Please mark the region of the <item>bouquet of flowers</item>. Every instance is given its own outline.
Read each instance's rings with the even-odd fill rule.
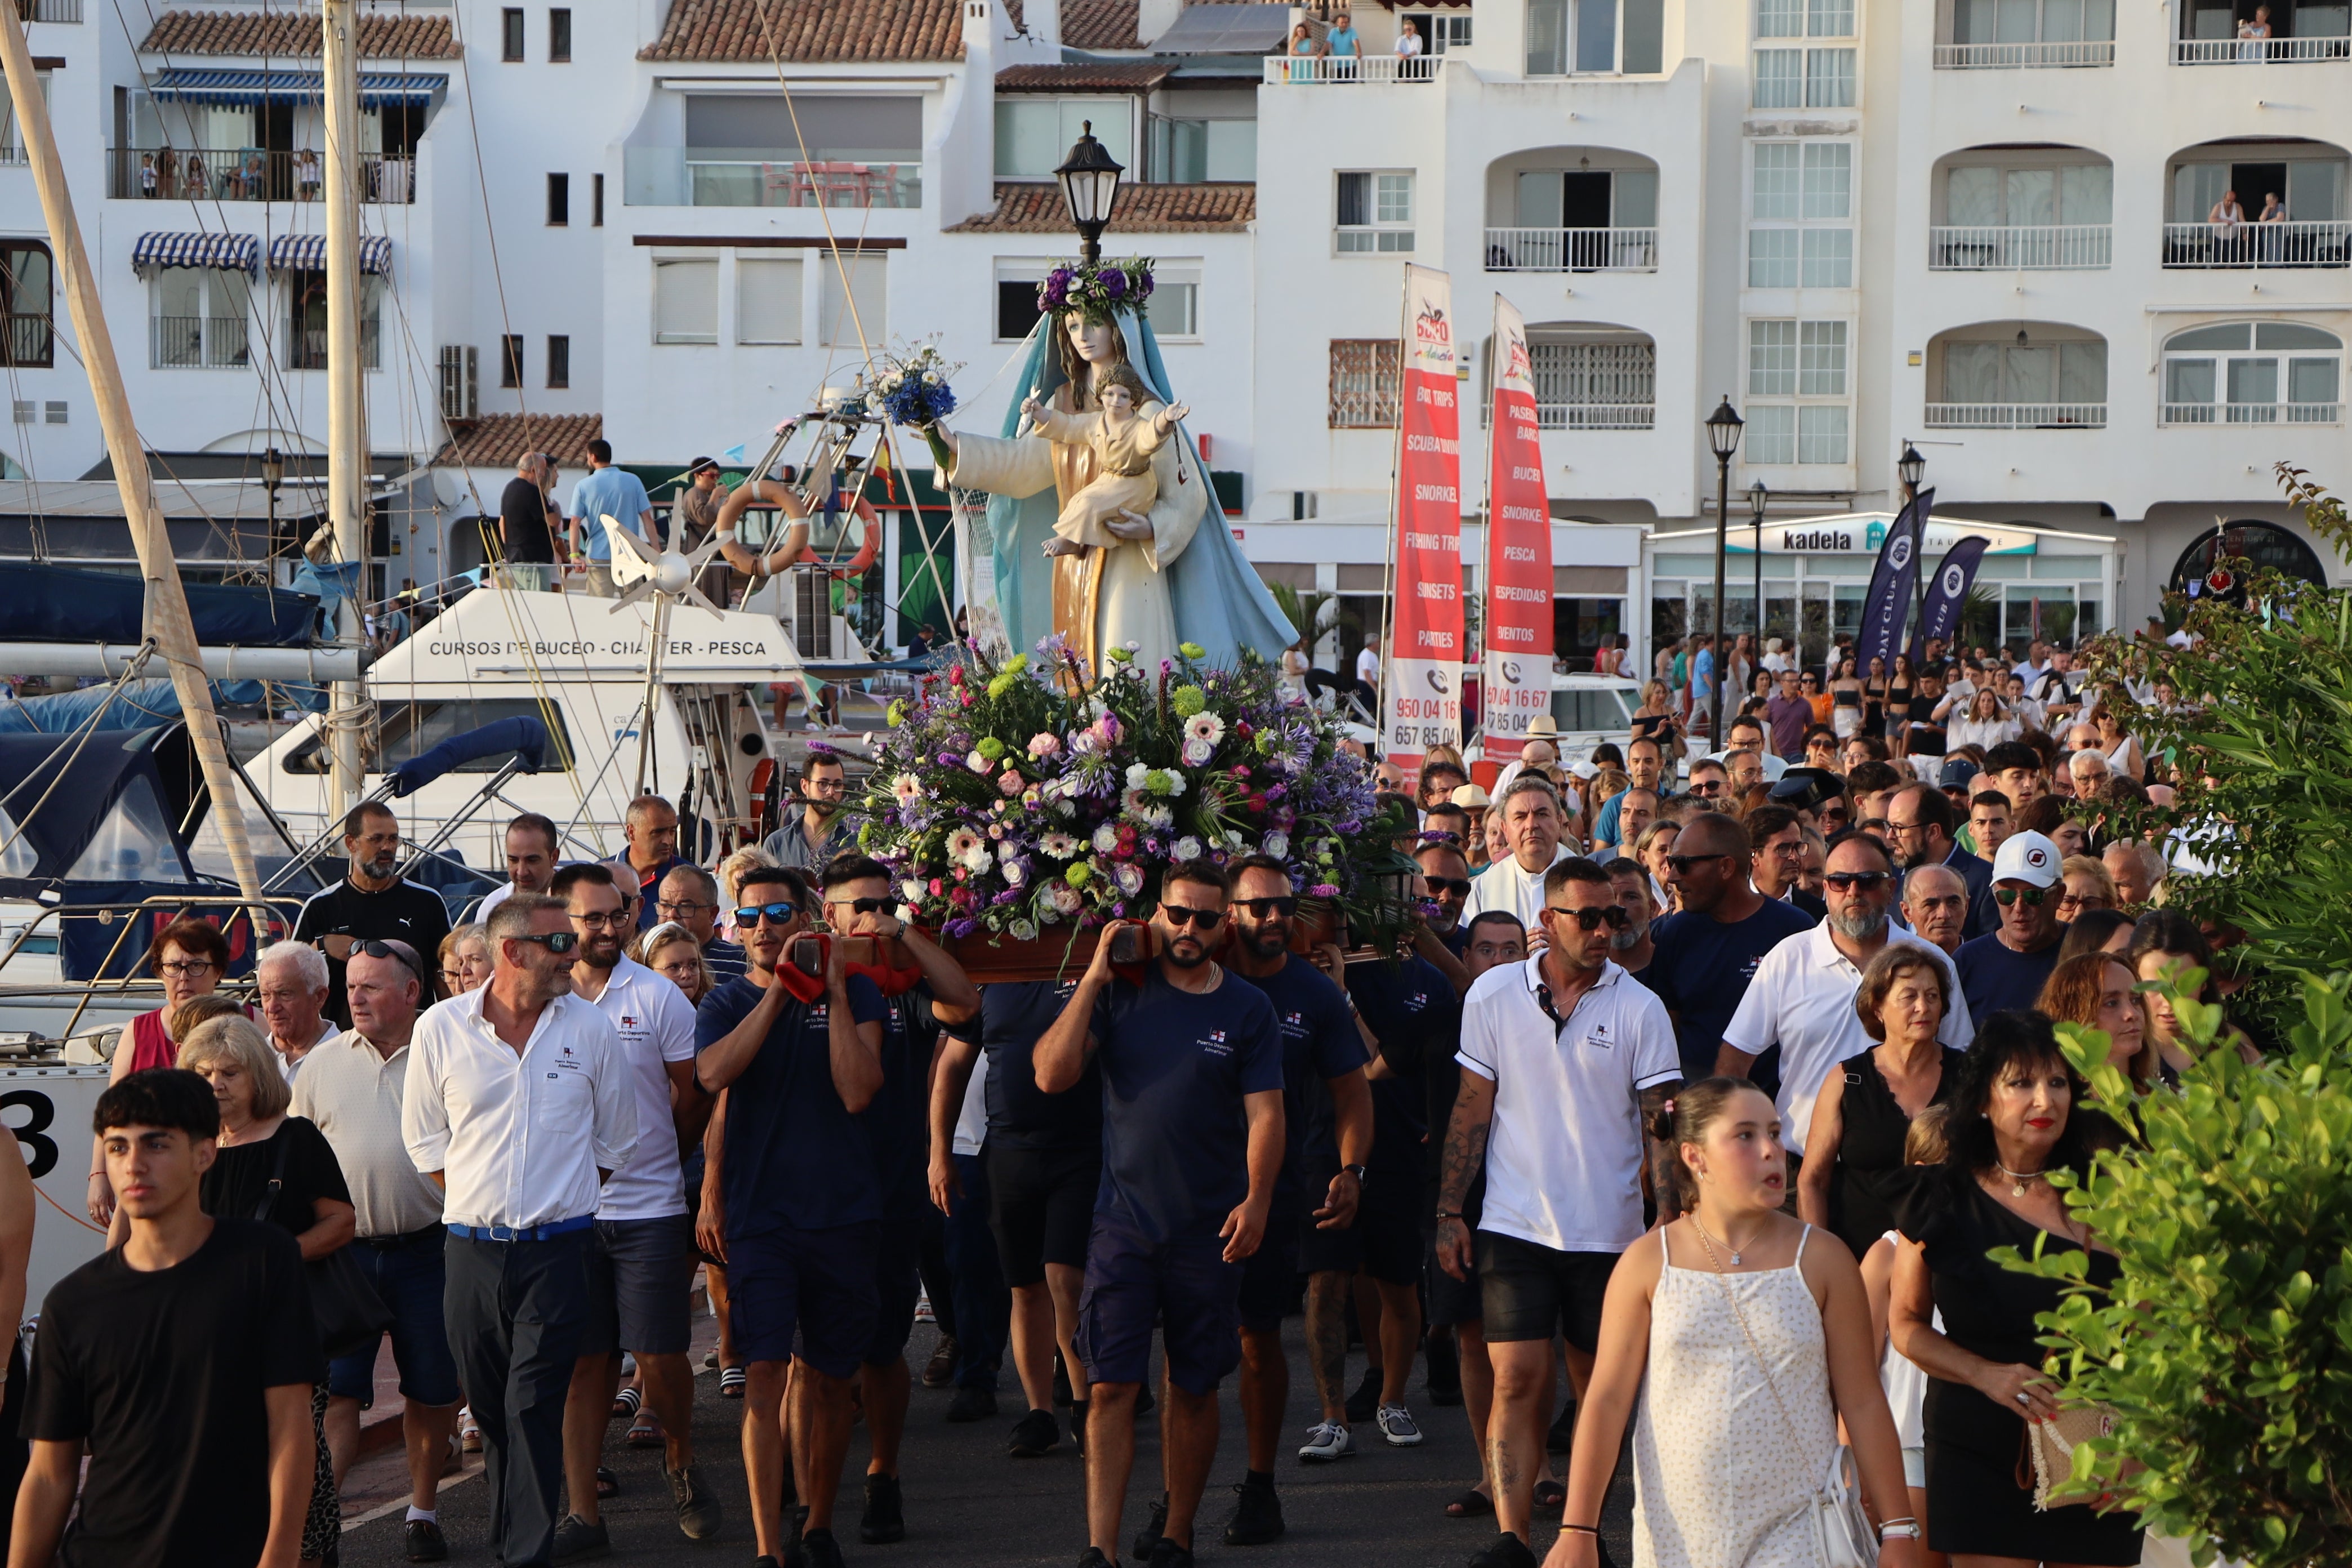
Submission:
[[[1080,261],[1055,267],[1039,285],[1039,306],[1042,312],[1056,316],[1074,310],[1087,321],[1099,323],[1110,321],[1117,308],[1130,308],[1140,315],[1154,287],[1151,258],[1131,258],[1121,260]]]
[[[981,656],[924,679],[915,700],[893,703],[864,812],[860,846],[891,868],[911,918],[952,938],[1010,936],[1021,942],[1147,915],[1156,904],[1160,873],[1174,863],[1204,856],[1219,863],[1260,852],[1283,861],[1296,890],[1346,910],[1360,939],[1392,941],[1410,917],[1395,879],[1414,869],[1391,845],[1412,827],[1402,809],[1379,807],[1368,765],[1342,750],[1328,718],[1280,697],[1272,668],[1246,654],[1238,668],[1210,668],[1194,644],[1150,672],[1121,648],[1096,673],[1056,636],[994,665]]]
[[[867,409],[886,416],[894,424],[917,427],[929,426],[954,411],[958,404],[949,381],[963,365],[947,363],[934,343],[926,343],[909,353],[883,356],[881,365],[867,395]]]

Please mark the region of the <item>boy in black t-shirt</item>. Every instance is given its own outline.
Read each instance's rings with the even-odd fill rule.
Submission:
[[[219,1112],[210,1086],[194,1072],[159,1068],[131,1074],[101,1095],[93,1119],[113,1188],[131,1226],[127,1242],[59,1280],[45,1300],[23,1429],[35,1447],[17,1509],[16,1560],[48,1563],[63,1539],[63,1562],[76,1568],[155,1568],[193,1561],[294,1568],[310,1495],[315,1450],[310,1415],[311,1385],[324,1376],[298,1244],[276,1226],[204,1214],[198,1184],[215,1157]],[[79,1519],[66,1533],[85,1451],[91,1457]]]

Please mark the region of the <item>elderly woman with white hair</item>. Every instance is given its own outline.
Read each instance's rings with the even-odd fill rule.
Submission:
[[[282,1075],[290,1085],[308,1052],[333,1038],[341,1031],[323,1015],[331,985],[326,957],[310,944],[287,941],[265,948],[257,957],[256,972],[258,1007]]]

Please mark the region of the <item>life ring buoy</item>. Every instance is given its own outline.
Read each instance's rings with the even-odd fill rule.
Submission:
[[[853,499],[852,512],[863,525],[860,546],[845,563],[829,564],[812,545],[804,547],[796,563],[825,565],[830,574],[838,577],[861,575],[873,565],[878,554],[882,528],[878,516],[871,503],[861,495]]]
[[[751,841],[756,845],[766,836],[769,813],[769,796],[777,773],[773,757],[764,757],[753,767],[749,780]]]

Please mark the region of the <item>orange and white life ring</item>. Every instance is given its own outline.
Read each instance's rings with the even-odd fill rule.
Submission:
[[[812,545],[805,546],[797,560],[798,563],[826,566],[829,574],[838,577],[861,576],[877,559],[883,531],[879,518],[871,503],[859,494],[852,500],[852,511],[862,526],[861,541],[857,550],[845,563],[828,563]]]

